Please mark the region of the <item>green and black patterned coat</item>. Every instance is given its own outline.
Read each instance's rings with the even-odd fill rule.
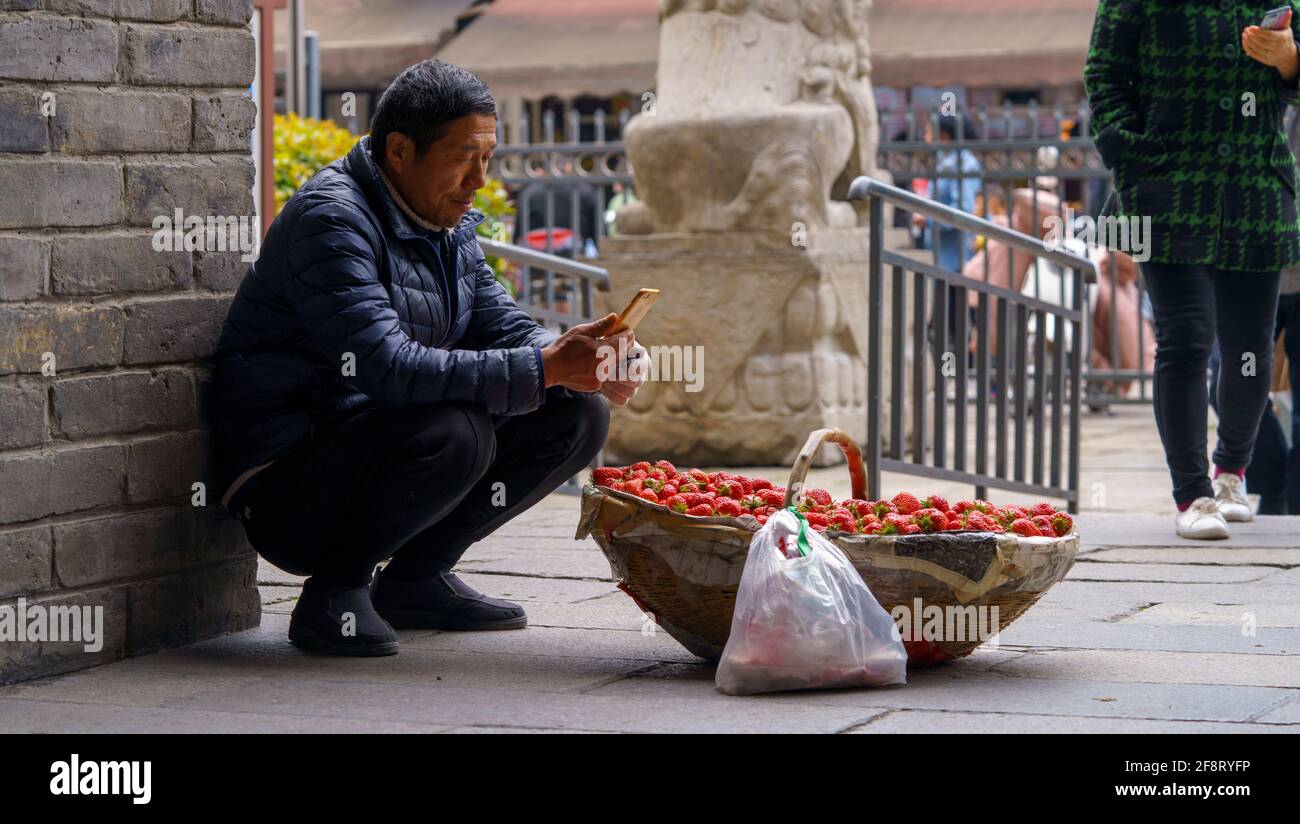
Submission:
[[[1150,256],[1154,262],[1210,264],[1225,269],[1270,271],[1300,263],[1300,224],[1296,209],[1297,167],[1281,125],[1286,105],[1300,103],[1300,91],[1285,86],[1276,69],[1253,60],[1241,47],[1241,31],[1248,25],[1258,25],[1266,10],[1283,4],[1273,0],[1252,3],[1229,0],[1100,0],[1084,76],[1092,112],[1091,133],[1104,163],[1113,172],[1117,196],[1110,214],[1151,218]],[[1300,43],[1300,11],[1292,12],[1292,26]]]

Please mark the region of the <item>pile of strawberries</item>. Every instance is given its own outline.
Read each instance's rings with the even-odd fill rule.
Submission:
[[[895,535],[957,531],[1010,532],[1029,537],[1057,537],[1069,534],[1074,527],[1071,516],[1044,502],[1029,508],[1013,505],[999,507],[983,500],[961,501],[951,507],[943,497],[934,495],[921,499],[905,491],[888,500],[871,501],[848,499],[836,503],[825,489],[806,489],[798,507],[814,530],[852,533]],[[643,460],[626,467],[597,467],[593,472],[593,484],[638,496],[687,516],[728,516],[753,515],[761,525],[782,506],[787,489],[774,486],[771,481],[724,472],[707,473],[699,469],[679,470],[665,459],[652,463]]]

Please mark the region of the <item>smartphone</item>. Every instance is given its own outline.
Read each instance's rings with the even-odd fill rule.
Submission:
[[[1260,25],[1260,28],[1271,30],[1279,30],[1285,28],[1285,19],[1288,13],[1292,11],[1291,6],[1284,6],[1266,12]]]
[[[651,288],[641,288],[619,316],[614,328],[604,337],[608,337],[621,332],[635,329],[636,325],[643,319],[660,295],[660,290]]]

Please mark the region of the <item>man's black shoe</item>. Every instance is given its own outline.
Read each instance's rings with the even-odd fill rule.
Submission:
[[[309,578],[305,583],[300,598],[292,613],[289,630],[289,640],[297,646],[329,654],[360,656],[382,656],[396,654],[399,648],[398,638],[393,629],[373,607],[368,586],[352,587],[324,586]]]
[[[372,601],[377,611],[396,629],[432,629],[465,631],[519,629],[527,626],[527,617],[521,605],[480,594],[449,571],[441,571],[431,579],[419,581],[402,581],[380,572],[371,587]]]

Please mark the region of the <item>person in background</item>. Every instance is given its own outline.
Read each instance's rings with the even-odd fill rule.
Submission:
[[[1272,404],[1266,405],[1251,461],[1245,475],[1248,487],[1260,495],[1259,514],[1270,515],[1300,514],[1300,267],[1290,267],[1282,271],[1274,338],[1281,337],[1291,401],[1289,419],[1285,424],[1276,415]],[[1284,127],[1292,152],[1300,155],[1300,119],[1295,108],[1289,108],[1284,118]],[[1217,345],[1212,356],[1210,398],[1217,414],[1216,398],[1221,359]],[[1290,428],[1289,440],[1284,427],[1288,423]]]
[[[1176,534],[1193,539],[1229,538],[1228,522],[1253,519],[1244,477],[1268,400],[1280,270],[1300,265],[1300,220],[1297,216],[1295,158],[1281,134],[1283,109],[1300,101],[1300,65],[1294,12],[1286,13],[1277,31],[1246,24],[1261,15],[1260,5],[1229,0],[1218,3],[1171,3],[1152,0],[1100,0],[1084,72],[1094,143],[1117,185],[1113,217],[1143,221],[1150,258],[1141,268],[1154,313],[1157,348],[1153,401],[1156,422],[1172,479]],[[1206,452],[1208,422],[1207,365],[1216,333],[1225,361],[1218,386],[1219,420],[1212,478]]]
[[[934,124],[926,123],[924,138],[928,144],[937,141],[942,145],[935,152],[935,178],[929,196],[935,201],[976,215],[976,197],[982,187],[980,162],[970,150],[943,149],[942,144],[954,142],[960,136],[973,136],[973,129],[956,115],[942,115],[937,118],[937,130]],[[970,234],[954,227],[942,226],[934,227],[928,219],[918,214],[914,219],[925,228],[933,243],[937,266],[952,271],[959,271],[974,252],[974,239]]]

